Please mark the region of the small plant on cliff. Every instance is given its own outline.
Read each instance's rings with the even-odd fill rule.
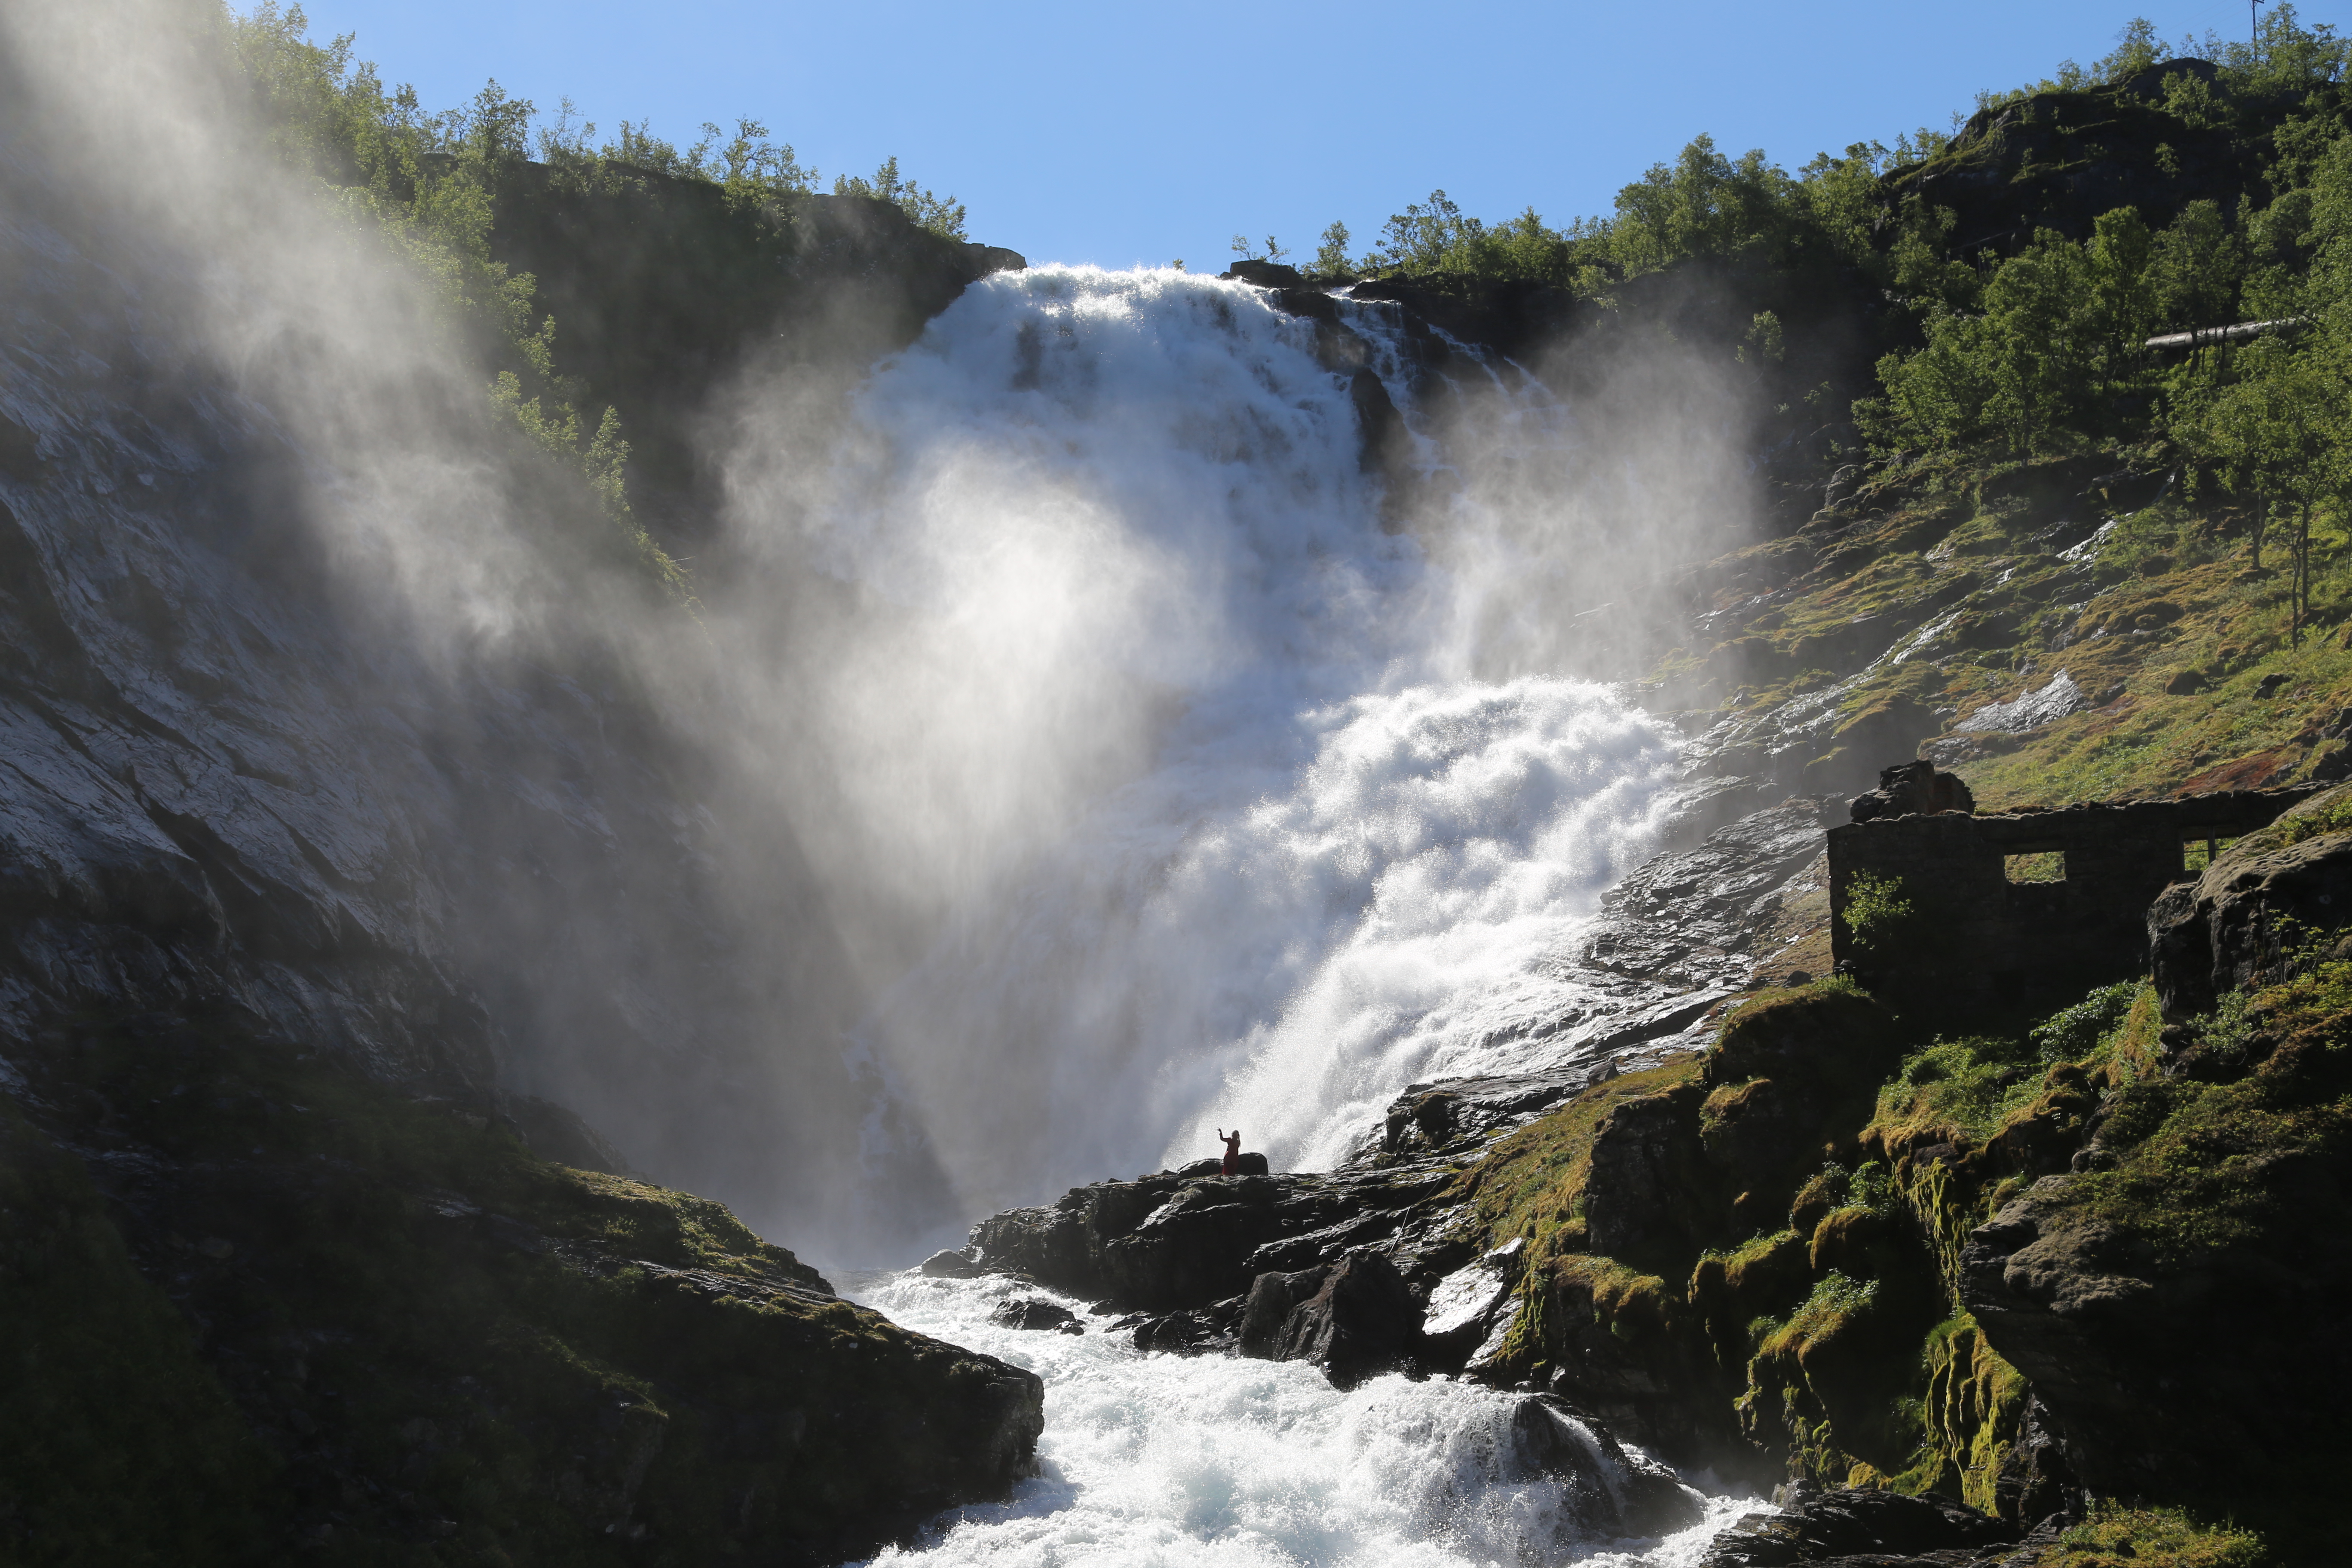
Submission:
[[[1916,929],[1916,910],[1901,879],[1861,872],[1851,882],[1841,919],[1857,948],[1869,961],[1886,962],[1896,958],[1908,944]]]
[[[2126,1508],[2111,1500],[2099,1502],[2090,1519],[2065,1531],[2054,1550],[2038,1559],[2044,1568],[2101,1568],[2127,1563],[2150,1568],[2254,1568],[2272,1560],[2261,1536],[2231,1524],[2200,1525],[2179,1509]]]
[[[1881,1213],[1891,1213],[1897,1205],[1898,1196],[1886,1167],[1877,1161],[1869,1161],[1854,1171],[1849,1182],[1847,1193],[1848,1206]]]
[[[2032,1040],[2044,1062],[2078,1061],[2089,1056],[2105,1036],[2124,1021],[2138,994],[2141,983],[2133,979],[2094,990],[2083,1001],[2060,1011],[2030,1032]]]

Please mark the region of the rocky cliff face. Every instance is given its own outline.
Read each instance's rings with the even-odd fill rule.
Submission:
[[[712,1201],[536,1159],[469,1101],[375,1083],[340,1053],[253,1035],[232,1011],[185,1017],[151,1014],[47,1028],[19,1049],[11,1106],[0,1107],[0,1187],[12,1279],[0,1302],[16,1423],[0,1442],[0,1551],[26,1561],[249,1562],[406,1552],[415,1561],[591,1563],[732,1556],[813,1565],[863,1554],[940,1509],[1002,1495],[1027,1469],[1041,1426],[1041,1385],[1032,1373],[912,1333],[837,1299],[824,1279]]]
[[[356,359],[254,267],[307,265],[299,245],[205,258],[122,218],[0,126],[0,264],[11,308],[0,341],[0,1107],[5,1248],[29,1293],[10,1292],[10,1355],[46,1417],[12,1448],[0,1540],[64,1543],[111,1561],[275,1560],[300,1549],[592,1563],[659,1539],[697,1559],[733,1550],[814,1563],[868,1551],[930,1510],[1003,1493],[1027,1464],[1040,1419],[1036,1380],[859,1311],[718,1205],[574,1166],[637,1167],[759,1202],[763,1228],[812,1223],[782,1200],[851,1160],[860,1092],[840,1063],[845,968],[789,834],[734,818],[702,736],[678,720],[718,684],[689,613],[638,574],[562,471],[493,424],[464,364],[417,379]],[[1001,256],[914,242],[856,204],[816,223],[799,284],[814,290],[835,265],[905,332]]]
[[[581,527],[500,488],[532,482],[533,460],[454,409],[400,458],[451,504],[520,511],[482,524],[488,543],[404,561],[338,491],[339,454],[303,449],[268,385],[219,357],[215,300],[190,289],[170,247],[84,213],[50,175],[21,160],[9,166],[0,258],[14,304],[0,395],[1,708],[10,771],[0,810],[0,1018],[19,1032],[58,1012],[234,1002],[259,1024],[353,1054],[377,1071],[495,1096],[509,1088],[558,1097],[611,1132],[629,1160],[709,1189],[745,1193],[807,1188],[806,1172],[848,1158],[835,1110],[856,1100],[829,1043],[850,1005],[829,927],[787,830],[724,820],[709,750],[676,713],[719,707],[708,643]],[[856,353],[912,332],[966,280],[1014,258],[928,237],[878,204],[841,201],[811,216],[799,270],[778,267],[731,327],[739,340],[851,291],[876,310]],[[662,429],[676,435],[698,404],[689,370],[721,375],[734,360],[709,332],[655,387],[677,399]],[[419,625],[403,576],[473,603],[473,626]],[[627,369],[622,322],[602,321],[599,363]],[[448,466],[477,468],[488,484],[450,485]],[[650,626],[663,637],[652,654],[630,638]]]

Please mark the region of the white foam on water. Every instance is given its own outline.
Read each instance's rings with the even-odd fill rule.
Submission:
[[[1461,658],[1475,595],[1381,521],[1378,490],[1364,478],[1348,379],[1317,363],[1313,325],[1276,312],[1260,291],[1179,274],[1043,268],[976,284],[866,387],[803,542],[808,559],[880,608],[832,660],[831,744],[856,763],[852,860],[940,909],[937,944],[888,991],[860,1043],[926,1136],[961,1209],[927,1240],[951,1244],[975,1215],[1213,1151],[1213,1128],[1234,1123],[1282,1169],[1332,1164],[1407,1083],[1448,1073],[1542,1066],[1529,1037],[1587,994],[1570,954],[1598,895],[1649,851],[1668,805],[1678,737],[1607,687],[1555,674],[1475,680]],[[1011,1282],[868,1275],[856,1293],[901,1323],[1036,1371],[1046,1384],[1039,1471],[1002,1505],[965,1509],[877,1562],[1129,1568],[1165,1563],[1392,1568],[1538,1561],[1684,1565],[1748,1502],[1713,1499],[1705,1524],[1660,1542],[1583,1540],[1572,1485],[1515,1457],[1512,1396],[1462,1383],[1386,1376],[1343,1393],[1305,1364],[1142,1353],[1095,1318],[1083,1336],[1012,1331],[988,1321]],[[1370,308],[1341,307],[1371,340],[1393,398],[1409,405],[1396,330]],[[1534,440],[1564,424],[1538,386],[1524,423]]]
[[[1513,1396],[1465,1384],[1381,1376],[1343,1394],[1305,1363],[1140,1353],[1095,1318],[1082,1337],[993,1326],[987,1312],[1008,1296],[1042,1294],[1003,1279],[945,1280],[902,1273],[852,1282],[857,1298],[906,1325],[1037,1372],[1045,1382],[1045,1422],[1037,1473],[1003,1504],[968,1508],[940,1519],[911,1550],[890,1548],[872,1561],[927,1567],[1167,1568],[1209,1562],[1241,1568],[1451,1568],[1541,1562],[1688,1568],[1724,1525],[1761,1505],[1753,1499],[1711,1498],[1702,1523],[1662,1540],[1581,1541],[1573,1527],[1577,1502],[1567,1481],[1516,1473],[1508,1454]]]
[[[1318,364],[1314,324],[1278,313],[1260,290],[1175,273],[1041,268],[978,283],[866,386],[810,535],[811,559],[892,610],[887,635],[840,651],[835,744],[861,759],[857,799],[875,876],[908,865],[935,879],[943,934],[877,1011],[871,1037],[950,1178],[963,1221],[1083,1182],[1213,1152],[1214,1126],[1234,1124],[1281,1169],[1329,1165],[1407,1083],[1466,1068],[1538,1065],[1481,1048],[1572,1004],[1580,984],[1563,958],[1599,894],[1648,851],[1664,812],[1679,742],[1671,729],[1596,683],[1541,675],[1482,683],[1457,668],[1463,595],[1410,536],[1383,530],[1377,490],[1364,476],[1347,377]],[[1342,307],[1396,373],[1395,329],[1370,307]]]

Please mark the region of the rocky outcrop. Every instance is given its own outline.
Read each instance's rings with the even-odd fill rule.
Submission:
[[[2046,1177],[1974,1232],[1961,1258],[1961,1297],[2000,1353],[2029,1379],[2063,1444],[2069,1469],[2096,1494],[2177,1496],[2211,1490],[2219,1479],[2266,1463],[2289,1463],[2310,1431],[2312,1391],[2347,1384],[2342,1346],[2318,1321],[2332,1321],[2330,1280],[2345,1277],[2341,1262],[2325,1253],[2285,1256],[2272,1247],[2243,1247],[2189,1267],[2164,1264],[2147,1233],[2102,1216],[2083,1203],[2081,1176]]]
[[[1839,1489],[1829,1490],[1803,1482],[1792,1482],[1775,1494],[1782,1512],[1748,1515],[1710,1544],[1700,1562],[1702,1568],[1790,1568],[1798,1564],[1850,1564],[1853,1568],[1988,1568],[2008,1556],[2020,1532],[2011,1525],[1948,1500],[1935,1496],[1913,1497],[1878,1489]]]
[[[1878,789],[1854,798],[1850,805],[1850,820],[1859,822],[1886,816],[1946,812],[1974,813],[1975,801],[1966,783],[1955,775],[1939,772],[1931,761],[1900,763],[1882,770]]]
[[[0,1296],[13,1405],[34,1422],[0,1436],[8,1510],[0,1518],[0,1557],[82,1552],[101,1561],[287,1561],[308,1550],[337,1560],[424,1552],[434,1541],[578,1564],[621,1563],[649,1549],[702,1562],[737,1555],[810,1566],[865,1555],[940,1508],[1002,1496],[1029,1467],[1042,1424],[1042,1384],[1028,1372],[905,1330],[837,1298],[818,1272],[745,1229],[723,1205],[645,1184],[539,1161],[492,1120],[487,1101],[413,1096],[367,1080],[330,1052],[256,1036],[228,1016],[92,1023],[40,1037],[21,1058],[15,1110],[0,1104],[0,1242],[13,1264],[40,1260]]]
[[[1453,1215],[1438,1199],[1454,1180],[1451,1171],[1417,1164],[1386,1170],[1231,1177],[1164,1174],[1078,1187],[1052,1206],[1008,1211],[975,1226],[970,1249],[988,1270],[1020,1273],[1070,1294],[1159,1313],[1194,1310],[1241,1297],[1262,1273],[1293,1273],[1335,1260],[1351,1248],[1379,1243],[1404,1277],[1426,1287],[1469,1252],[1435,1230]]]
[[[2339,786],[2302,802],[2266,830],[2218,855],[2195,881],[2174,884],[2149,910],[2147,920],[2153,977],[2168,1020],[2177,1021],[2211,1011],[2221,993],[2252,989],[2280,969],[2290,946],[2327,937],[2352,921],[2352,836],[2336,819],[2352,817],[2352,786]]]
[[[1292,1273],[1266,1272],[1252,1280],[1239,1326],[1239,1351],[1263,1359],[1307,1361],[1321,1368],[1335,1385],[1349,1388],[1372,1375],[1413,1364],[1422,1338],[1423,1310],[1392,1265],[1380,1253],[1368,1251],[1350,1254],[1333,1265]]]

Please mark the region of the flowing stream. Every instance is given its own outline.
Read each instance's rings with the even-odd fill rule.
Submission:
[[[1612,689],[1559,670],[1476,680],[1473,627],[1515,583],[1469,581],[1423,548],[1508,522],[1460,497],[1393,532],[1364,473],[1348,378],[1318,363],[1314,324],[1277,312],[1259,290],[1179,274],[1041,268],[978,283],[861,392],[852,431],[835,448],[827,501],[800,521],[793,544],[869,605],[861,636],[830,650],[835,746],[868,761],[856,854],[944,910],[931,952],[891,988],[859,1045],[898,1112],[873,1124],[874,1157],[919,1137],[954,1194],[941,1225],[862,1263],[905,1262],[993,1208],[1047,1200],[1069,1185],[1199,1158],[1235,1121],[1279,1169],[1321,1169],[1339,1161],[1410,1082],[1547,1064],[1531,1039],[1585,998],[1573,941],[1600,893],[1646,854],[1671,804],[1678,738]],[[1121,1335],[1014,1333],[987,1322],[1003,1284],[876,1274],[843,1279],[897,1321],[1038,1370],[1048,1384],[1042,1474],[1004,1507],[969,1510],[924,1552],[946,1563],[1433,1564],[1548,1560],[1690,1562],[1709,1531],[1622,1551],[1577,1538],[1565,1486],[1513,1464],[1507,1397],[1457,1383],[1386,1377],[1343,1394],[1305,1365],[1139,1355]],[[1518,440],[1573,444],[1577,429],[1538,384],[1483,374],[1470,405]],[[1382,307],[1342,302],[1430,466],[1441,453],[1408,388],[1403,338]]]
[[[836,1281],[899,1322],[1036,1371],[1046,1384],[1038,1473],[1003,1504],[967,1509],[940,1521],[909,1550],[890,1549],[874,1561],[919,1568],[984,1564],[1013,1568],[1176,1568],[1210,1562],[1224,1568],[1441,1568],[1570,1562],[1600,1568],[1690,1568],[1721,1528],[1761,1505],[1754,1499],[1710,1496],[1703,1521],[1663,1541],[1590,1540],[1578,1530],[1579,1500],[1570,1483],[1532,1471],[1514,1447],[1511,1397],[1470,1384],[1384,1375],[1343,1394],[1305,1363],[1140,1353],[1094,1318],[1082,1336],[1007,1330],[990,1323],[987,1310],[1009,1296],[1040,1293],[1003,1280],[941,1281],[908,1273]]]

